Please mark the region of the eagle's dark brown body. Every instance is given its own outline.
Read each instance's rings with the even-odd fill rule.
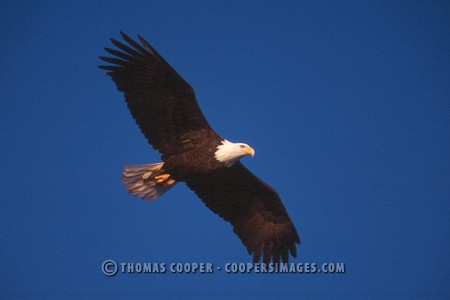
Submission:
[[[204,130],[189,132],[188,134],[184,134],[182,139],[176,148],[176,152],[170,153],[161,157],[164,162],[164,169],[171,173],[179,181],[186,181],[193,174],[207,174],[217,169],[223,168],[224,165],[215,159],[214,154],[220,144],[222,139],[214,132],[202,129]]]

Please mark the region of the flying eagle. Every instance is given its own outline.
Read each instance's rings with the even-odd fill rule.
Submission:
[[[113,65],[101,66],[117,85],[118,90],[124,93],[126,101],[133,117],[150,144],[162,155],[162,163],[133,166],[125,166],[122,180],[130,193],[145,200],[153,201],[173,187],[178,182],[185,182],[210,209],[232,225],[235,232],[239,237],[256,263],[263,257],[264,263],[288,262],[289,252],[296,258],[296,244],[300,244],[300,238],[277,192],[270,186],[258,178],[239,162],[241,158],[248,155],[254,156],[255,151],[249,145],[242,143],[233,143],[221,137],[208,123],[199,106],[193,89],[165,60],[149,43],[139,36],[140,44],[121,32],[122,37],[129,45],[110,39],[119,50],[105,48],[106,51],[116,57],[100,57],[104,61]]]

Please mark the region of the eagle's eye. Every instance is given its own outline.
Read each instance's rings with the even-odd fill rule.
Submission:
[[[245,145],[240,145],[241,150],[242,149],[246,147]]]

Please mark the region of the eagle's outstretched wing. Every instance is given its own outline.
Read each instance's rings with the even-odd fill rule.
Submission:
[[[264,264],[272,261],[279,264],[281,257],[284,262],[288,263],[289,252],[296,258],[296,244],[300,244],[300,238],[279,196],[275,190],[252,173],[239,162],[232,166],[207,175],[200,175],[189,177],[186,181],[187,185],[202,199],[206,206],[232,224],[236,233],[248,250],[249,254],[253,254],[253,262],[259,262],[262,255]]]
[[[130,46],[111,38],[112,43],[122,51],[105,48],[113,57],[100,57],[104,61],[113,64],[99,67],[108,71],[120,91],[124,92],[128,106],[139,127],[151,145],[163,155],[167,155],[183,140],[183,136],[195,131],[207,131],[209,136],[220,140],[218,135],[207,122],[197,102],[193,88],[163,59],[153,47],[140,36],[141,45],[122,32],[122,37]]]

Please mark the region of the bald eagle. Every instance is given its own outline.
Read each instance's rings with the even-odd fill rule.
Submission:
[[[161,153],[162,163],[132,166],[125,166],[122,179],[129,193],[152,202],[179,182],[185,182],[190,189],[195,192],[208,208],[231,224],[256,264],[263,258],[264,263],[288,262],[289,252],[296,258],[296,244],[300,244],[300,238],[277,192],[270,186],[258,178],[239,162],[241,158],[255,153],[254,149],[244,143],[233,143],[221,137],[208,123],[199,106],[193,89],[165,60],[149,43],[139,36],[140,44],[121,32],[122,37],[129,45],[111,38],[112,43],[120,50],[104,48],[115,57],[99,57],[110,65],[99,66],[114,80],[119,91],[123,92],[130,111],[140,129],[154,149]]]

